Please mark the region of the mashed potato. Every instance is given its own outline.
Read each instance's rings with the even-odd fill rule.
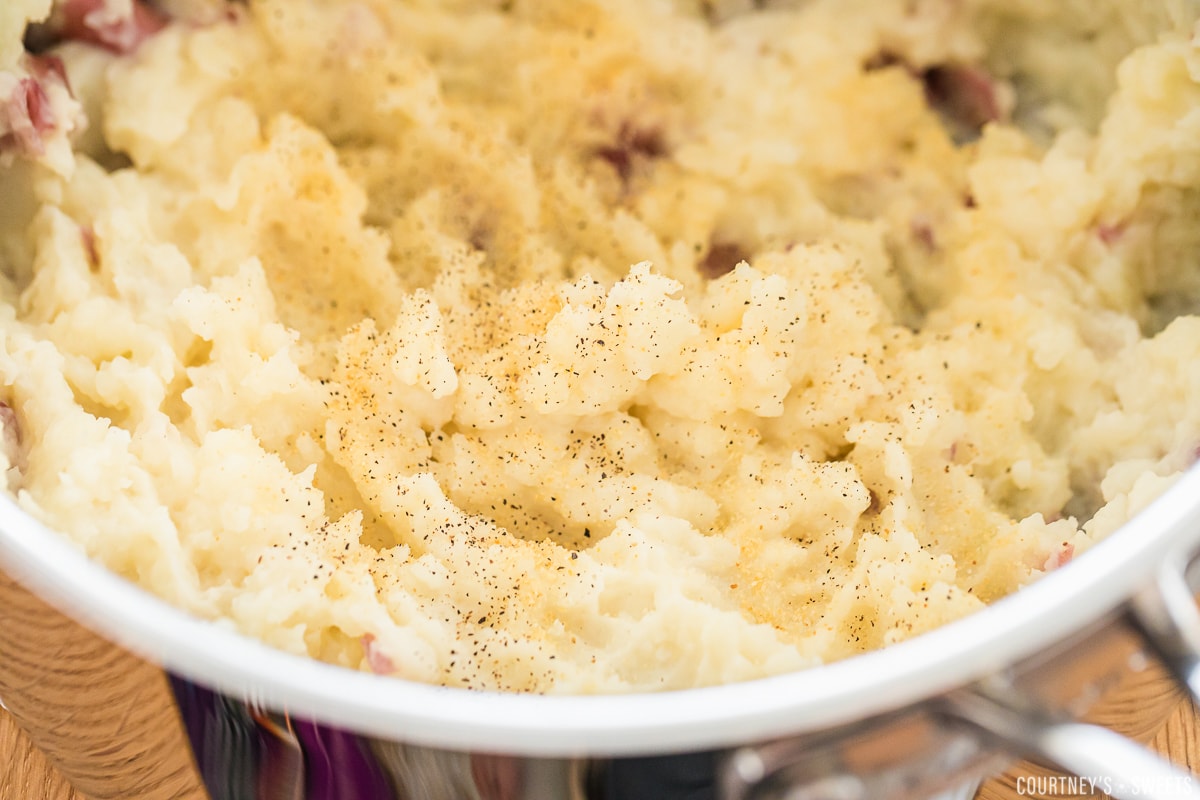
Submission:
[[[1200,430],[1200,68],[1193,3],[832,0],[802,2],[253,0],[248,6],[179,0],[152,7],[137,0],[6,0],[0,12],[0,368],[6,487],[24,507],[104,565],[185,609],[294,653],[420,681],[498,691],[611,692],[716,684],[798,669],[887,645],[963,616],[1039,577],[1110,533],[1196,459]]]

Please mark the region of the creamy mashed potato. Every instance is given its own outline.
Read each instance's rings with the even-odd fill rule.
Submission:
[[[1200,65],[1192,3],[830,0],[804,2],[255,0],[246,6],[192,0],[151,7],[138,2],[5,0],[0,22],[0,361],[5,483],[20,505],[111,569],[185,609],[292,652],[419,681],[512,691],[609,692],[716,684],[798,669],[887,645],[963,616],[1039,577],[1110,533],[1197,459],[1200,426]]]

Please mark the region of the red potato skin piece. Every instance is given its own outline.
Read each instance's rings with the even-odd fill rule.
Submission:
[[[45,138],[64,122],[56,117],[46,88],[53,82],[60,82],[70,93],[71,89],[63,62],[58,56],[41,52],[41,47],[33,47],[38,53],[26,53],[24,63],[29,75],[20,79],[12,93],[0,103],[0,154],[12,153],[37,159],[46,153]],[[56,7],[40,36],[42,45],[47,47],[65,40],[81,41],[120,54],[132,53],[144,41],[164,28],[168,21],[146,3],[135,0],[129,15],[119,19],[104,19],[105,0],[63,0]]]
[[[101,18],[106,0],[64,0],[57,8],[55,14],[58,35],[64,39],[84,42],[101,47],[119,55],[133,52],[146,40],[163,29],[168,22],[164,17],[145,3],[135,0],[130,16],[117,20],[105,20]]]
[[[931,105],[967,127],[977,129],[989,122],[1000,120],[1004,115],[997,95],[995,80],[983,69],[973,65],[956,64],[935,67],[928,70],[922,75],[928,100]]]
[[[25,58],[27,66],[31,74],[38,80],[58,80],[70,90],[70,85],[64,63],[61,58],[55,55],[44,54],[40,55],[26,54]]]
[[[381,675],[391,675],[397,671],[395,665],[389,657],[378,649],[375,643],[377,638],[372,634],[364,634],[361,639],[368,665],[373,673]]]
[[[23,438],[19,421],[15,411],[7,402],[0,401],[0,423],[3,427],[3,431],[0,437],[0,444],[11,465],[23,470],[21,443]]]
[[[885,50],[878,53],[863,64],[867,72],[899,66],[922,83],[928,105],[948,119],[970,130],[979,131],[986,123],[1003,120],[1006,114],[997,91],[996,79],[981,66],[962,63],[948,63],[920,69],[906,62],[902,56]]]
[[[621,124],[614,142],[595,151],[596,156],[610,165],[617,174],[622,183],[628,185],[633,175],[635,163],[639,160],[652,160],[664,156],[668,151],[660,130],[653,128],[640,128],[628,122]]]
[[[0,152],[11,148],[24,155],[38,157],[46,153],[43,137],[56,127],[56,119],[48,97],[40,81],[32,77],[21,79],[12,95],[0,105],[0,122],[9,132],[0,137]]]
[[[29,75],[20,80],[12,94],[0,103],[0,130],[8,131],[0,136],[0,154],[7,152],[35,158],[45,155],[44,137],[53,132],[60,124],[49,98],[47,87],[56,82],[71,90],[63,62],[58,56],[25,54],[24,65]]]
[[[1107,246],[1111,247],[1119,243],[1125,234],[1125,226],[1122,224],[1102,224],[1096,227],[1096,234],[1100,241]]]
[[[910,231],[914,240],[927,252],[932,253],[938,251],[938,242],[932,221],[926,215],[917,215],[910,222]]]
[[[707,253],[697,266],[701,275],[708,280],[714,280],[730,272],[740,263],[749,259],[749,254],[737,243],[712,242]]]
[[[99,271],[100,265],[100,258],[97,244],[95,231],[93,227],[89,225],[82,225],[80,229],[81,240],[86,254],[88,258],[89,269],[93,272]]]
[[[1059,549],[1050,554],[1043,567],[1045,571],[1051,571],[1057,569],[1070,561],[1074,555],[1074,547],[1072,543],[1064,542]]]

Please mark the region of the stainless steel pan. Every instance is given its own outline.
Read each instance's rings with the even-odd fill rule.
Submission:
[[[1017,756],[1031,756],[1075,774],[1119,799],[1200,798],[1200,782],[1114,732],[1076,721],[1122,676],[1160,658],[1195,696],[1200,696],[1200,621],[1188,569],[1200,548],[1200,468],[1195,468],[1117,533],[1047,577],[973,616],[894,647],[802,672],[735,685],[666,693],[584,697],[511,695],[440,688],[343,669],[279,652],[216,625],[192,618],[100,568],[6,499],[0,500],[0,565],[36,594],[109,639],[167,669],[196,762],[214,800],[230,798],[542,798],[770,798],[842,800],[925,797],[966,786]],[[23,691],[0,680],[0,698]],[[0,663],[19,654],[0,652]]]

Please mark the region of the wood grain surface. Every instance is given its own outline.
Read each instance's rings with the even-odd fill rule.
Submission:
[[[0,572],[0,697],[7,707],[2,730],[6,745],[0,772],[3,800],[37,800],[62,796],[62,780],[45,770],[51,764],[90,800],[203,800],[205,796],[164,671],[120,649],[63,615]],[[31,754],[24,741],[13,737],[14,723],[24,729],[40,753]],[[60,794],[46,793],[52,785]]]

